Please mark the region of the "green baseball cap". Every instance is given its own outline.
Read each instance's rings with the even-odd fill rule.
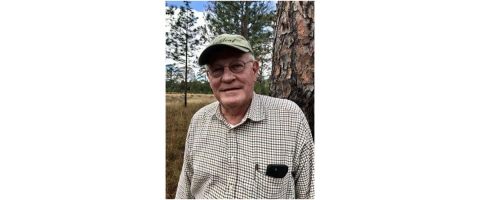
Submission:
[[[239,50],[243,52],[251,52],[253,56],[253,51],[250,44],[249,43],[244,37],[240,35],[223,34],[218,36],[217,36],[202,53],[201,53],[198,61],[199,65],[205,65],[208,60],[211,54],[215,52],[216,47],[221,46],[227,46],[232,47]]]

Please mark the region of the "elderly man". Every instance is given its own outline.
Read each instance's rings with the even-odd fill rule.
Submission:
[[[183,165],[177,190],[176,198],[219,198],[223,199],[254,198],[314,198],[314,145],[310,130],[306,119],[300,108],[292,101],[265,96],[254,93],[254,87],[259,71],[259,63],[255,60],[251,46],[245,38],[239,35],[224,34],[215,38],[209,46],[200,54],[199,64],[208,66],[207,76],[212,90],[217,101],[202,108],[192,117],[186,139]]]

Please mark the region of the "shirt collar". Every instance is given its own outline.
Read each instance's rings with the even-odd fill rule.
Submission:
[[[262,104],[260,95],[259,95],[255,93],[254,94],[252,98],[252,102],[248,111],[247,112],[247,119],[251,119],[253,121],[260,121],[266,118],[265,114],[266,112],[263,107]]]

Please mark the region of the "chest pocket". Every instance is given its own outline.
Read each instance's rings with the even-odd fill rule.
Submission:
[[[282,178],[276,178],[266,175],[267,165],[259,165],[259,168],[255,172],[255,183],[257,198],[264,199],[283,199],[294,198],[294,180],[291,171],[290,166],[286,175]]]

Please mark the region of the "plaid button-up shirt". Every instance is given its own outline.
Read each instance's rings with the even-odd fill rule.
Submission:
[[[189,128],[185,145],[184,161],[176,194],[176,198],[215,198],[228,199],[251,198],[314,198],[314,145],[310,130],[305,116],[299,107],[292,101],[254,94],[251,105],[245,117],[238,126],[232,127],[225,119],[220,112],[218,101],[208,105],[199,110],[192,118]],[[266,169],[269,164],[280,164],[288,166],[288,173],[283,178],[276,178],[266,175]]]

